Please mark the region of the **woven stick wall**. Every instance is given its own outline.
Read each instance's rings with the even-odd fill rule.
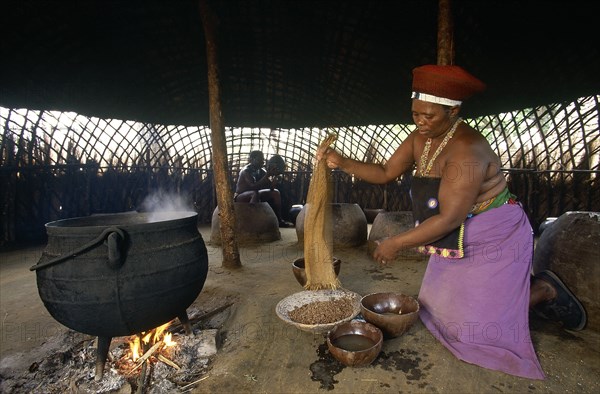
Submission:
[[[45,236],[44,224],[49,221],[104,212],[118,212],[151,208],[144,204],[151,196],[155,204],[175,202],[174,195],[182,206],[198,211],[200,222],[208,223],[216,204],[211,167],[210,130],[206,127],[191,127],[145,124],[136,122],[91,118],[71,113],[48,112],[0,108],[0,123],[3,127],[0,149],[0,244],[43,240]],[[600,211],[600,132],[598,122],[600,115],[599,96],[589,96],[570,103],[560,103],[509,113],[467,120],[489,140],[500,156],[512,190],[523,202],[535,229],[546,218],[574,210]],[[310,179],[312,153],[326,134],[325,130],[309,128],[293,129],[227,128],[228,161],[233,185],[240,168],[246,164],[250,150],[262,150],[267,158],[275,153],[281,155],[288,164],[281,187],[285,213],[292,204],[304,204]],[[414,127],[410,125],[377,125],[339,128],[335,147],[345,155],[360,160],[379,162],[386,160]],[[333,171],[334,201],[358,203],[362,208],[383,208],[390,211],[410,209],[410,173],[386,185],[370,185],[341,172]]]

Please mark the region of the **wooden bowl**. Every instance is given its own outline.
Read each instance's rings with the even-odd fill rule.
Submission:
[[[339,361],[346,366],[357,367],[362,367],[370,365],[377,357],[382,349],[383,339],[383,335],[381,330],[372,324],[358,320],[353,320],[337,325],[327,336],[327,343],[330,353]]]
[[[305,262],[303,257],[297,259],[293,261],[292,266],[293,273],[295,277],[302,287],[305,285],[307,280],[306,276],[305,267]],[[334,270],[336,277],[338,276],[341,268],[341,260],[334,257],[333,260]]]
[[[400,293],[388,292],[382,293],[374,293],[364,296],[361,300],[361,314],[366,321],[375,325],[383,332],[385,338],[391,338],[400,336],[406,332],[418,319],[419,305],[418,301],[413,297]]]

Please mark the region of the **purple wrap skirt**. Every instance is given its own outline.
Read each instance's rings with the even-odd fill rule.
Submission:
[[[528,319],[530,292],[530,279],[533,249],[533,232],[527,217],[519,204],[506,204],[475,216],[466,221],[464,239],[465,257],[461,259],[449,259],[436,255],[430,257],[419,295],[421,320],[434,336],[459,359],[482,367],[532,379],[544,379],[544,375],[530,339]]]

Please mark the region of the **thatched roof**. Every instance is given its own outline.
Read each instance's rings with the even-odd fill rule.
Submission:
[[[409,99],[412,67],[436,61],[437,0],[209,0],[219,19],[219,47],[223,110],[226,126],[300,127],[306,126],[410,123]],[[0,106],[12,108],[53,109],[106,118],[120,118],[160,124],[208,125],[207,71],[204,35],[196,0],[84,1],[37,1],[15,0],[0,8]],[[453,0],[456,62],[488,83],[488,91],[465,106],[468,116],[490,114],[572,99],[600,92],[600,51],[597,41],[597,12],[591,9],[593,2],[579,1]]]

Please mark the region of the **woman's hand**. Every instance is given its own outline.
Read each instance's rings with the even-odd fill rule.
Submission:
[[[397,256],[398,250],[394,243],[391,239],[383,239],[375,242],[377,246],[373,254],[373,258],[381,265],[386,265],[391,262],[395,260]]]
[[[334,169],[340,167],[343,157],[333,149],[329,147],[323,148],[318,148],[316,153],[316,157],[317,161],[324,159],[326,162],[328,167]]]

